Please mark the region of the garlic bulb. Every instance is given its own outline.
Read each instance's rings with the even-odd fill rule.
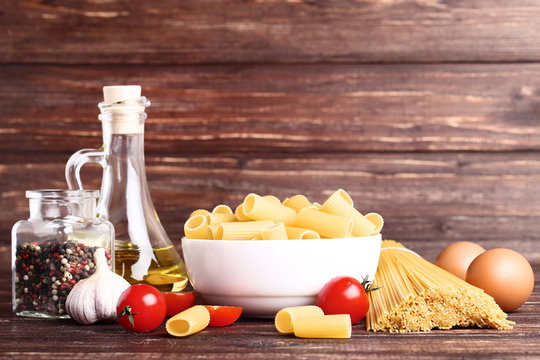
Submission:
[[[78,282],[70,292],[66,300],[65,308],[68,315],[80,324],[91,324],[101,320],[113,320],[117,317],[116,306],[119,298],[123,291],[127,289],[130,285],[126,280],[111,271],[108,266],[104,248],[99,248],[95,251],[94,258],[96,265],[96,272],[89,277]]]

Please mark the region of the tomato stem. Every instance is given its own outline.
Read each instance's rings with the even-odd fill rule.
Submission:
[[[368,275],[364,276],[366,277],[362,277],[362,281],[361,283],[364,288],[365,291],[368,292],[375,291],[382,288],[382,286],[379,286],[375,284],[368,280]]]
[[[130,322],[133,328],[135,329],[134,321],[133,316],[137,315],[139,313],[132,313],[132,310],[130,305],[126,305],[128,306],[125,306],[121,313],[117,316],[117,319],[125,315],[127,315]]]

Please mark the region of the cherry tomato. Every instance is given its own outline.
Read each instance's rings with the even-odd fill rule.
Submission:
[[[166,301],[162,293],[153,286],[145,284],[136,284],[131,286],[122,293],[118,301],[117,306],[118,322],[127,330],[137,332],[144,332],[151,331],[158,327],[164,320],[166,313],[167,306]]]
[[[369,301],[363,284],[355,278],[344,276],[334,278],[324,285],[319,294],[317,304],[323,311],[326,315],[331,314],[350,314],[352,324],[356,323],[364,318],[369,308]]]
[[[195,302],[195,292],[192,291],[188,292],[167,292],[163,293],[165,298],[167,307],[166,316],[171,317],[193,306]]]
[[[223,306],[205,306],[210,314],[210,319],[209,326],[226,326],[231,324],[235,322],[239,318],[241,314],[243,309],[241,307]]]

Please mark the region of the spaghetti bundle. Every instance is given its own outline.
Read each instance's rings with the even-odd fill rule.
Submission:
[[[382,288],[369,292],[370,306],[366,319],[366,327],[368,331],[406,332],[415,331],[428,331],[434,328],[448,329],[454,326],[465,327],[489,327],[501,330],[512,328],[513,321],[507,320],[507,316],[495,302],[493,298],[480,289],[473,286],[422,258],[399,243],[392,240],[384,240],[382,244],[380,259],[374,282]]]

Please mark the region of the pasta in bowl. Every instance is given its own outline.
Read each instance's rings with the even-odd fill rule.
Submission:
[[[361,281],[364,276],[373,279],[377,268],[380,252],[381,234],[372,236],[330,239],[253,241],[182,239],[182,245],[189,278],[194,288],[207,303],[243,307],[245,315],[256,317],[272,317],[283,307],[316,304],[317,296],[324,284],[335,276],[346,275],[355,277]]]
[[[185,236],[181,241],[189,278],[194,288],[208,303],[243,307],[245,316],[270,317],[283,307],[314,304],[319,291],[327,281],[336,276],[347,275],[361,280],[366,277],[372,281],[378,264],[381,241],[380,232],[384,223],[382,217],[378,213],[361,214],[354,206],[353,201],[347,192],[339,188],[322,205],[310,202],[305,195],[296,195],[281,201],[273,195],[263,196],[249,194],[234,210],[224,205],[217,206],[212,212],[203,209],[194,211],[184,225]]]

